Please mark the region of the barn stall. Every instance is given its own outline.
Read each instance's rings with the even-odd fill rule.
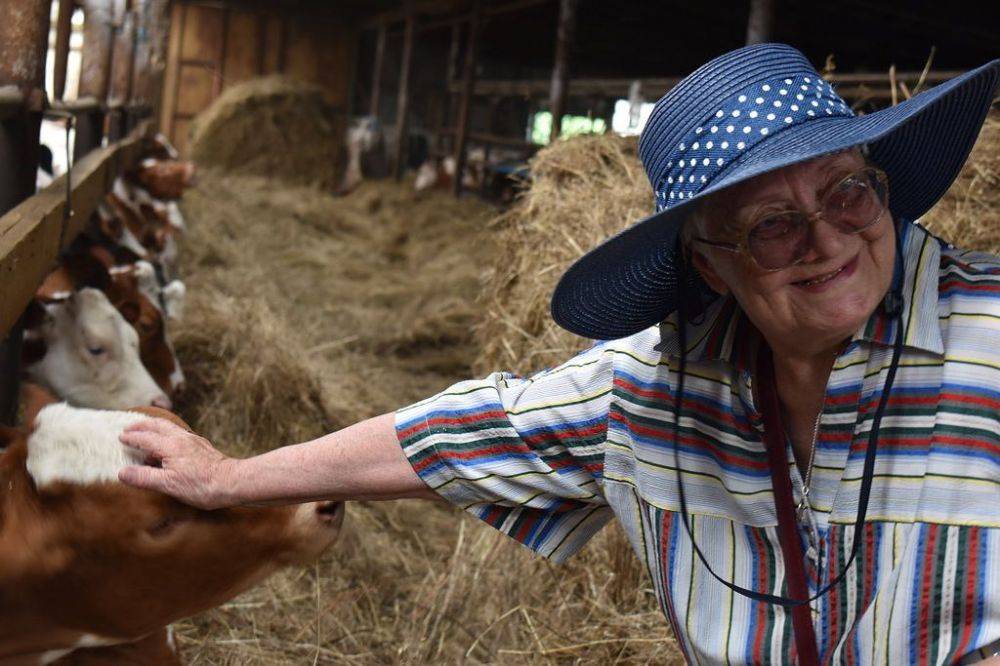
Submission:
[[[634,140],[647,105],[701,61],[747,41],[787,40],[801,47],[859,110],[889,105],[990,57],[995,44],[975,12],[905,11],[890,2],[848,3],[869,32],[831,11],[767,2],[739,3],[721,17],[709,8],[671,2],[671,20],[693,28],[713,20],[711,38],[681,37],[665,59],[654,7],[565,0],[296,3],[159,1],[59,2],[35,2],[35,14],[9,26],[19,59],[35,53],[28,79],[7,50],[0,61],[4,115],[4,216],[0,222],[0,329],[5,336],[0,394],[6,423],[16,421],[20,313],[62,249],[69,246],[118,175],[136,163],[139,141],[158,130],[199,167],[198,181],[180,203],[189,228],[180,240],[181,273],[189,291],[185,319],[171,331],[187,379],[174,407],[194,428],[231,454],[247,455],[312,437],[427,396],[453,382],[500,367],[528,372],[556,362],[588,343],[558,331],[547,317],[547,296],[563,268],[590,245],[646,214],[650,203]],[[345,536],[313,567],[282,572],[222,607],[174,625],[185,662],[231,663],[680,662],[681,656],[656,606],[650,582],[620,530],[612,525],[568,565],[553,567],[456,511],[437,505],[362,502],[351,505]],[[990,120],[966,171],[930,221],[955,242],[996,251],[997,120]],[[489,199],[485,177],[471,187],[458,176],[445,187],[415,193],[412,180],[420,161],[452,157],[459,175],[477,148],[495,178],[530,160],[531,179],[510,208]],[[353,117],[374,116],[384,131],[385,163],[349,193],[336,193],[348,157],[344,138]],[[72,130],[70,174],[32,197],[37,127],[43,114]],[[51,12],[50,102],[45,102],[41,48]],[[74,35],[80,35],[78,81],[68,82]],[[604,134],[556,142],[573,131]],[[951,29],[930,39],[935,24]]]

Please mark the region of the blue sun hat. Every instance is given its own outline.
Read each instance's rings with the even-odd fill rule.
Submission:
[[[677,309],[680,297],[713,298],[691,270],[681,284],[677,239],[682,224],[695,202],[740,182],[797,163],[866,143],[870,159],[887,173],[891,190],[889,207],[896,219],[918,219],[946,192],[964,164],[988,112],[1000,77],[1000,60],[993,61],[891,107],[858,117],[798,50],[783,44],[759,44],[735,50],[707,63],[681,81],[657,102],[639,139],[639,154],[655,195],[655,213],[613,237],[578,260],[564,273],[552,297],[551,310],[554,321],[569,331],[592,339],[613,339],[628,336],[656,324]]]

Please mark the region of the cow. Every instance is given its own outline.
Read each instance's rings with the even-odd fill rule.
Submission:
[[[128,486],[116,480],[120,468],[140,462],[141,453],[119,443],[123,428],[152,415],[186,426],[176,415],[153,408],[119,411],[84,409],[57,402],[25,417],[31,428],[14,429],[0,426],[0,664],[181,664],[170,642],[168,624],[223,603],[285,566],[306,564],[314,560],[337,539],[344,517],[343,504],[331,502],[204,511],[181,504],[165,495]]]
[[[154,158],[145,158],[134,167],[125,171],[124,178],[147,191],[154,198],[165,201],[175,201],[181,198],[185,189],[192,185],[196,169],[194,162],[172,159],[166,160]]]
[[[90,244],[85,238],[78,238],[57,268],[50,273],[36,291],[35,298],[43,303],[57,301],[63,295],[83,287],[94,287],[104,292],[110,302],[136,331],[139,337],[140,360],[159,386],[169,397],[180,391],[184,382],[184,375],[167,331],[167,320],[179,320],[187,288],[180,281],[174,280],[165,287],[160,287],[151,264],[142,260],[131,264],[116,265],[111,254],[103,248]]]
[[[33,301],[27,317],[22,356],[27,376],[61,398],[81,407],[123,409],[137,405],[152,405],[169,409],[171,400],[142,364],[140,357],[140,337],[136,330],[112,304],[104,293],[91,287],[54,293],[47,302]],[[136,311],[137,320],[142,314]]]
[[[385,149],[385,138],[377,118],[373,116],[364,116],[354,120],[347,131],[345,143],[347,158],[346,168],[340,184],[335,190],[335,194],[342,195],[347,194],[359,185],[365,177],[384,177],[387,172]]]

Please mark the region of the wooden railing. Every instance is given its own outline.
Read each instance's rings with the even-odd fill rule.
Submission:
[[[148,121],[141,124],[123,140],[92,151],[74,164],[71,170],[0,217],[0,339],[6,336],[20,316],[47,274],[55,265],[60,252],[68,246],[84,228],[95,209],[112,187],[116,177],[138,159],[142,141],[152,130]]]

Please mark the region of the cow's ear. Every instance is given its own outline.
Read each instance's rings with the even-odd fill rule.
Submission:
[[[38,300],[32,299],[26,308],[23,315],[24,319],[24,328],[27,330],[38,328],[44,324],[48,316],[44,306]]]
[[[141,308],[139,302],[134,299],[129,299],[123,301],[116,306],[118,310],[125,319],[125,320],[134,325],[139,321],[141,314]]]
[[[90,287],[103,291],[107,290],[111,284],[111,277],[107,268],[103,263],[90,253],[79,252],[68,255],[62,259],[62,263],[71,276],[77,288]]]

